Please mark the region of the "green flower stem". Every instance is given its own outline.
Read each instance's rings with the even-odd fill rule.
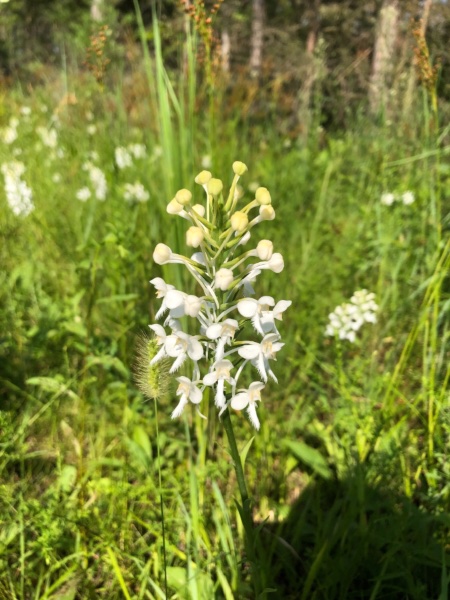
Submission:
[[[242,507],[239,511],[243,523],[245,534],[245,544],[247,556],[251,566],[251,575],[256,598],[260,597],[261,589],[256,553],[256,538],[251,509],[251,502],[248,493],[245,476],[232,425],[230,413],[230,409],[227,408],[222,417],[222,422],[227,435],[241,498],[242,503]]]

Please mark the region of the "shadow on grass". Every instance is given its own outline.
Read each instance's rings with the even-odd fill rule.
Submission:
[[[450,519],[449,514],[431,515],[418,508],[411,500],[368,482],[363,467],[360,467],[343,481],[331,480],[314,482],[307,487],[293,506],[286,520],[279,524],[266,524],[261,532],[263,546],[270,562],[266,566],[277,592],[269,594],[268,598],[311,600],[443,600],[449,599],[450,567],[449,539]]]

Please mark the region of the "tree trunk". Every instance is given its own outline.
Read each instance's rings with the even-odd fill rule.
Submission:
[[[101,22],[103,19],[103,0],[92,0],[90,12],[92,20],[97,22]]]
[[[228,30],[224,29],[221,34],[221,62],[224,73],[229,73],[230,69],[230,57],[231,45],[230,36]]]
[[[399,15],[398,0],[385,0],[379,14],[374,50],[374,54],[371,79],[369,91],[369,99],[372,112],[376,113],[387,104],[389,88],[393,71],[393,64],[394,50],[396,41]]]
[[[265,13],[264,8],[264,0],[252,0],[252,22],[251,45],[250,68],[251,77],[259,77],[261,71],[263,47],[264,17]]]

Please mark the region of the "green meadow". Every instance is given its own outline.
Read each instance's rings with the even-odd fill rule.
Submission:
[[[39,86],[16,80],[1,90],[0,201],[0,598],[9,600],[174,599],[448,600],[450,587],[450,279],[450,138],[444,110],[433,104],[433,93],[417,84],[410,112],[372,116],[362,104],[345,128],[326,129],[321,122],[323,98],[314,98],[307,132],[293,132],[275,109],[259,114],[245,109],[221,82],[212,63],[196,63],[197,37],[187,29],[176,60],[166,61],[157,19],[148,33],[140,22],[144,53],[137,42],[129,64],[121,53],[100,65],[101,77],[74,60],[43,75]],[[247,247],[268,238],[285,259],[282,273],[262,272],[255,284],[256,295],[292,301],[278,325],[284,346],[272,364],[279,385],[269,378],[257,411],[262,427],[256,432],[244,411],[229,410],[249,490],[255,553],[250,559],[239,508],[239,487],[224,427],[210,392],[200,404],[205,420],[189,404],[179,419],[170,418],[178,402],[176,377],[187,373],[167,374],[168,392],[154,400],[140,392],[135,379],[160,303],[149,280],[158,277],[191,294],[192,282],[181,265],[159,265],[152,259],[155,246],[162,242],[180,254],[190,255],[184,238],[188,223],[165,209],[180,188],[190,189],[196,202],[203,202],[203,192],[193,179],[206,168],[229,189],[233,179],[232,161],[243,161],[249,168],[239,181],[244,204],[252,201],[259,186],[269,189],[276,218],[260,223]],[[332,312],[362,289],[374,294],[377,320],[358,326],[354,341],[326,334]]]

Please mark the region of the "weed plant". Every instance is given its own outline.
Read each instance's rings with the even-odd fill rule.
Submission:
[[[448,452],[450,437],[449,351],[450,187],[448,130],[428,127],[430,118],[417,101],[416,125],[396,126],[359,116],[352,129],[331,135],[314,130],[301,142],[282,137],[274,123],[249,127],[238,119],[216,120],[211,138],[208,120],[220,114],[220,93],[213,114],[195,109],[209,104],[196,88],[194,68],[196,36],[188,30],[185,47],[189,71],[166,72],[155,19],[153,34],[156,52],[145,54],[142,66],[149,85],[148,109],[137,115],[126,113],[126,91],[114,79],[102,87],[87,74],[60,74],[61,85],[32,91],[10,90],[0,116],[3,130],[17,117],[17,140],[0,145],[0,163],[23,162],[22,178],[31,189],[34,208],[26,217],[12,213],[5,189],[0,189],[1,280],[0,445],[0,597],[23,600],[252,598],[248,565],[236,503],[237,487],[222,428],[212,410],[206,421],[186,410],[184,420],[171,421],[175,388],[155,406],[143,399],[132,376],[137,339],[153,320],[157,308],[148,279],[167,274],[152,261],[152,251],[162,236],[176,248],[181,235],[164,209],[179,187],[191,187],[204,155],[210,155],[212,172],[222,173],[238,157],[250,166],[253,180],[243,180],[243,190],[250,202],[255,186],[268,186],[277,205],[277,219],[270,225],[271,240],[284,249],[285,269],[282,278],[261,280],[262,294],[273,290],[294,302],[284,319],[286,351],[276,365],[281,387],[269,387],[259,410],[261,425],[245,462],[264,559],[262,566],[274,591],[266,597],[327,600],[386,599],[447,600],[450,581],[449,536],[450,493]],[[354,343],[325,336],[329,313],[360,288],[376,293],[378,322],[361,328]],[[120,169],[114,156],[117,146],[131,151],[132,144],[144,144],[145,156]],[[244,417],[233,415],[241,452],[253,436]],[[125,201],[125,185],[141,183],[150,196],[147,201]],[[400,199],[407,190],[414,194],[414,203],[382,204],[382,194],[391,193]],[[97,199],[98,169],[104,174],[105,199]],[[56,144],[39,134],[38,128],[56,132]],[[83,201],[76,196],[86,186],[91,196]]]

